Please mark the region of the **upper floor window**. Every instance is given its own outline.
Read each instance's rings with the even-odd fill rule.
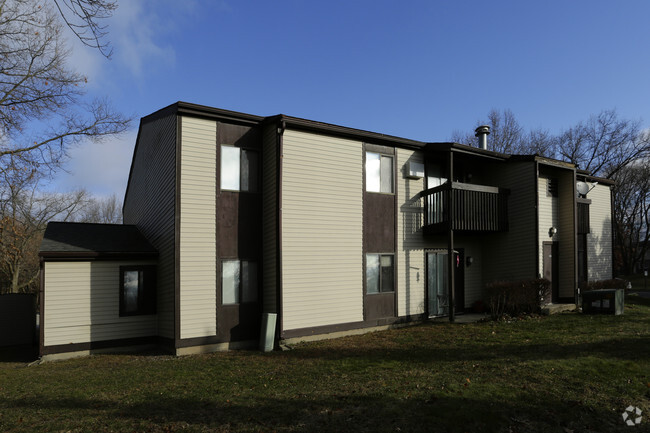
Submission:
[[[243,191],[254,192],[258,191],[259,163],[259,156],[258,152],[233,146],[221,145],[221,190]]]
[[[393,157],[373,152],[366,152],[366,191],[372,192],[393,193]]]

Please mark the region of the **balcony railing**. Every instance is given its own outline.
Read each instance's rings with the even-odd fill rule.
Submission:
[[[424,224],[423,229],[425,234],[431,234],[442,233],[452,228],[456,231],[463,232],[499,232],[508,230],[507,198],[510,190],[494,187],[454,182],[448,182],[440,186],[423,191],[421,195],[424,201]],[[450,202],[453,197],[453,219],[450,223]]]

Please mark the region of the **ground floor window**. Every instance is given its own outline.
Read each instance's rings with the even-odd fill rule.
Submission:
[[[258,274],[258,267],[256,262],[243,260],[222,260],[222,305],[228,305],[257,302],[258,293],[258,284],[257,280]]]
[[[366,254],[366,290],[367,294],[379,293],[394,292],[395,288],[394,275],[394,254]]]
[[[147,315],[156,313],[156,266],[120,266],[120,316]]]

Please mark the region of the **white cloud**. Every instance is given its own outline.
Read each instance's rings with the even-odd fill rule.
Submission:
[[[144,0],[132,0],[119,3],[118,8],[109,23],[111,40],[114,45],[114,57],[122,65],[130,71],[132,75],[139,78],[144,75],[145,65],[159,65],[172,66],[175,62],[175,51],[171,45],[162,42],[162,36],[167,30],[156,12],[159,8],[166,8],[170,6],[165,2],[161,3]]]
[[[132,131],[99,143],[85,142],[70,149],[69,153],[70,159],[65,168],[67,172],[60,171],[52,181],[57,190],[63,192],[83,188],[96,196],[106,197],[115,193],[120,201],[123,197],[128,179],[133,150],[137,136],[137,131]]]

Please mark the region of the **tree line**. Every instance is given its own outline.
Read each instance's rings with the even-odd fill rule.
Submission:
[[[128,129],[131,119],[114,110],[106,99],[89,98],[86,92],[87,78],[70,66],[70,52],[66,39],[66,32],[86,45],[95,49],[108,59],[112,51],[105,22],[117,8],[117,1],[110,0],[0,0],[0,293],[37,292],[39,269],[38,250],[46,224],[49,220],[99,222],[119,222],[121,218],[120,202],[116,197],[102,198],[93,197],[84,190],[62,193],[45,192],[44,187],[65,162],[71,146],[81,144],[86,140],[100,140]]]
[[[551,134],[547,129],[524,129],[509,109],[491,109],[486,118],[478,122],[476,126],[485,124],[490,126],[488,149],[498,152],[512,154],[534,154],[573,163],[580,169],[586,171],[589,175],[613,179],[616,183],[613,189],[614,269],[617,274],[629,275],[642,269],[650,238],[650,129],[643,129],[640,121],[621,118],[615,110],[604,110],[556,134]],[[473,131],[456,131],[452,134],[451,141],[466,144],[476,142]]]

